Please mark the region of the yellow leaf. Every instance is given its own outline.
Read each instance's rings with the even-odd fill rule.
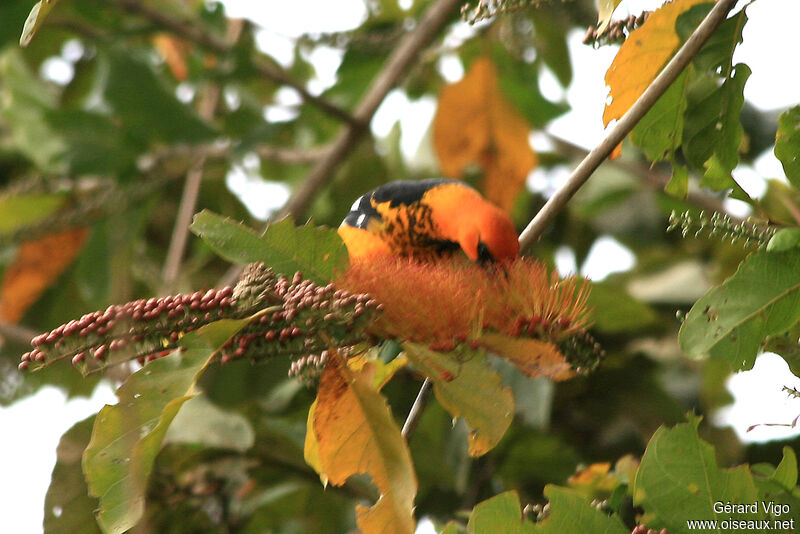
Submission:
[[[537,158],[528,141],[530,129],[525,121],[506,99],[500,90],[494,65],[487,57],[476,59],[462,80],[444,88],[439,96],[439,104],[434,120],[433,141],[443,175],[454,178],[462,178],[470,166],[477,165],[484,173],[484,193],[488,199],[508,211],[512,208],[517,195],[524,185],[527,176],[537,163]]]
[[[481,344],[493,352],[517,366],[523,373],[532,378],[545,377],[558,381],[565,380],[572,377],[575,373],[563,355],[553,343],[529,338],[513,338],[500,333],[486,332],[480,338]]]
[[[454,418],[463,416],[471,431],[469,438],[469,454],[474,457],[481,456],[496,446],[507,430],[512,420],[514,411],[514,400],[510,388],[504,387],[498,373],[489,366],[484,352],[464,350],[445,353],[433,351],[421,345],[412,343],[403,343],[404,349],[415,366],[433,381],[435,394],[439,402]]]
[[[665,4],[649,16],[644,24],[632,32],[624,42],[606,74],[605,81],[610,90],[611,102],[606,106],[603,119],[606,126],[613,120],[622,117],[650,84],[680,45],[680,39],[675,30],[675,24],[678,17],[695,5],[708,2],[708,0],[676,0]]]
[[[48,235],[40,239],[23,243],[19,247],[16,259],[5,271],[0,292],[0,320],[15,323],[21,319],[28,309],[71,263],[82,248],[88,233],[87,228],[73,228]]]
[[[328,483],[328,478],[324,473],[319,454],[319,444],[314,429],[314,425],[317,403],[318,402],[315,398],[309,409],[307,420],[306,436],[304,446],[304,461],[317,472],[320,476],[321,481],[325,487]]]
[[[598,8],[598,21],[599,25],[597,29],[597,33],[603,32],[610,22],[612,15],[617,6],[621,3],[621,0],[597,0]]]
[[[412,534],[415,530],[413,503],[417,488],[417,482],[407,445],[385,399],[374,387],[375,364],[371,362],[362,366],[361,371],[353,371],[333,357],[323,373],[314,410],[313,432],[316,436],[319,465],[331,484],[340,486],[353,474],[368,473],[382,495],[372,507],[356,506],[358,526],[364,534]]]
[[[377,359],[378,350],[374,350],[367,354],[348,359],[347,364],[350,369],[358,373],[367,365],[372,366],[368,370],[372,375],[372,386],[379,391],[393,376],[396,372],[408,363],[408,359],[402,355],[385,364]],[[304,458],[307,464],[320,474],[320,478],[323,484],[327,486],[328,479],[323,470],[319,456],[319,444],[313,426],[316,412],[317,400],[315,400],[310,407],[307,419],[307,431],[304,446]]]

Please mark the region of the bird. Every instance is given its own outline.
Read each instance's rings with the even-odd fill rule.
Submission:
[[[399,180],[387,183],[363,195],[356,200],[338,230],[351,258],[357,260],[377,257],[396,256],[408,257],[429,262],[462,251],[472,261],[483,263],[508,262],[519,255],[519,245],[516,229],[507,213],[487,200],[476,190],[463,181],[439,178],[416,181]]]

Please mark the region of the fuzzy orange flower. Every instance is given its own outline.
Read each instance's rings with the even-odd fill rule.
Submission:
[[[488,329],[516,337],[522,336],[557,341],[584,329],[588,323],[587,299],[588,287],[587,281],[574,278],[561,279],[539,262],[526,258],[519,258],[502,267],[488,268],[457,258],[443,259],[434,263],[422,263],[407,258],[387,257],[368,262],[356,262],[336,283],[337,288],[368,293],[384,306],[384,311],[376,325],[379,333],[411,341],[428,343],[432,348],[446,350],[461,342],[478,340],[483,330]]]

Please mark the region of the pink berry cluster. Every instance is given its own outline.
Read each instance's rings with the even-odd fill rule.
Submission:
[[[43,364],[49,361],[71,356],[73,364],[96,368],[108,361],[123,361],[135,356],[143,363],[169,353],[165,348],[176,343],[181,335],[220,318],[230,316],[235,310],[232,296],[233,288],[226,287],[218,290],[214,289],[170,296],[136,300],[120,305],[111,305],[103,311],[92,312],[33,338],[31,342],[34,349],[22,355],[20,369],[26,369],[33,364]]]
[[[583,40],[583,44],[593,44],[597,45],[616,44],[620,44],[625,41],[627,35],[635,29],[641,26],[647,19],[651,13],[650,11],[645,11],[638,15],[630,15],[625,18],[610,22],[601,32],[596,27],[592,26],[588,28]]]
[[[167,355],[178,346],[178,342],[184,334],[222,318],[256,317],[224,345],[220,351],[222,363],[245,357],[255,360],[280,355],[289,355],[294,361],[291,373],[301,375],[306,368],[319,368],[327,362],[329,349],[348,352],[353,345],[368,340],[366,330],[383,306],[366,294],[353,294],[336,288],[333,284],[319,285],[297,273],[293,277],[279,276],[262,264],[252,264],[237,286],[163,297],[137,300],[87,314],[32,339],[33,349],[22,356],[20,369],[36,368],[56,360],[68,358],[86,372],[135,358],[142,364]]]
[[[301,375],[307,367],[319,368],[327,362],[329,349],[349,347],[367,339],[366,330],[383,306],[366,294],[354,294],[338,289],[331,283],[323,286],[305,278],[298,272],[290,279],[284,276],[277,276],[262,264],[253,264],[243,276],[243,280],[233,293],[238,302],[247,302],[249,306],[269,310],[242,330],[239,334],[227,342],[222,351],[222,362],[244,357],[259,357],[289,354],[294,360],[289,374]]]

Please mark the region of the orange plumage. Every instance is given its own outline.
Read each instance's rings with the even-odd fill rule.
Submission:
[[[518,256],[519,248],[517,234],[511,219],[503,210],[487,201],[473,188],[461,181],[441,179],[419,181],[397,181],[386,184],[358,198],[338,230],[347,247],[351,258],[358,259],[393,255],[428,260],[449,254],[460,249],[473,261],[508,261]]]

